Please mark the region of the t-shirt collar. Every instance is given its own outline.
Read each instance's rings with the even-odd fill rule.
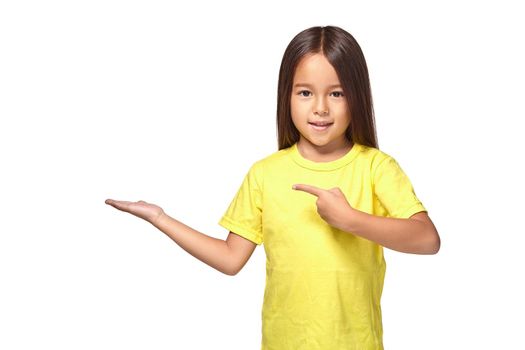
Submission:
[[[361,149],[361,145],[355,142],[350,150],[343,156],[335,160],[326,162],[317,162],[304,158],[300,153],[297,146],[297,142],[290,147],[290,155],[295,162],[301,166],[309,169],[321,171],[327,171],[334,170],[350,163],[357,155]]]

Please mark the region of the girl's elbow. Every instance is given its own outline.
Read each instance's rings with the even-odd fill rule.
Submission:
[[[438,253],[440,249],[441,242],[439,234],[435,231],[428,235],[429,238],[426,245],[426,254],[428,254],[433,255]]]

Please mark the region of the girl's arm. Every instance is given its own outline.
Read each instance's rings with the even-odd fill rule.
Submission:
[[[136,202],[107,199],[105,203],[112,206],[121,211],[127,212],[140,218],[148,222],[166,234],[182,248],[193,256],[219,271],[229,275],[236,275],[245,264],[250,257],[257,244],[246,239],[231,232],[226,241],[209,236],[197,231],[167,215],[162,208],[152,203],[149,203],[142,200]]]
[[[401,252],[419,254],[436,254],[440,248],[440,237],[433,223],[426,212],[419,212],[406,219],[375,216],[351,207],[342,191],[337,187],[328,190],[305,184],[296,184],[291,187],[295,190],[303,191],[317,196],[317,210],[321,217],[329,224],[345,232],[351,233],[377,243],[385,247]]]
[[[182,248],[196,258],[219,271],[232,276],[238,273],[247,262],[256,247],[256,244],[240,236],[230,232],[226,241],[209,236],[202,233],[163,213],[152,224],[168,236]]]
[[[343,230],[355,234],[364,238],[375,242],[383,246],[400,252],[418,254],[436,254],[440,248],[440,237],[434,225],[426,212],[420,212],[413,215],[409,219],[397,218],[391,218],[372,215],[353,208],[344,225]]]

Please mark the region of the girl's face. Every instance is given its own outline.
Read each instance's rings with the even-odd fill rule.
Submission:
[[[291,115],[293,123],[300,133],[298,144],[306,153],[315,154],[324,154],[333,153],[349,147],[351,143],[345,136],[345,132],[351,121],[350,110],[335,69],[322,54],[313,54],[303,57],[296,68],[293,83],[291,101]],[[313,124],[330,124],[322,127]]]

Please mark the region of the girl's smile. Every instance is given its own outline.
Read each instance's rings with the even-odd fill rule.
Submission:
[[[317,124],[310,122],[309,123],[310,125],[314,130],[319,131],[325,131],[334,123],[327,123],[329,124],[323,123]]]

